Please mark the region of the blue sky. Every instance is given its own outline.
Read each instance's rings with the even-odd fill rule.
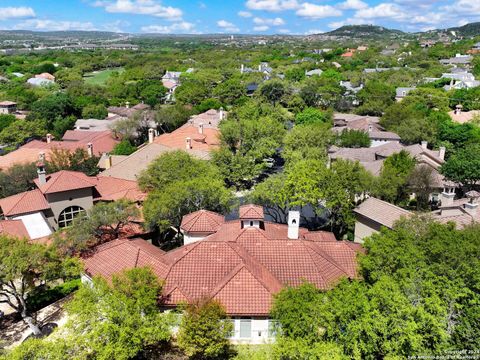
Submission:
[[[409,31],[417,31],[461,25],[469,22],[480,21],[480,0],[396,0],[390,1],[370,0],[168,0],[0,0],[0,29],[57,30],[95,30],[140,33],[190,33],[299,34],[326,32],[346,24],[374,24]]]

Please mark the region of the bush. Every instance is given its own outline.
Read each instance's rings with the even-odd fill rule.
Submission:
[[[355,148],[370,147],[371,141],[367,132],[359,130],[349,129],[345,129],[338,137],[338,143],[340,147]]]
[[[107,108],[102,104],[94,105],[96,104],[90,104],[86,106],[85,106],[82,111],[82,117],[86,119],[104,119],[107,117],[108,113]]]
[[[136,146],[132,145],[130,141],[127,139],[123,139],[120,143],[116,144],[112,151],[113,156],[114,155],[129,155],[136,151],[137,150]]]
[[[227,358],[230,351],[230,343],[228,338],[231,334],[233,330],[233,325],[231,321],[226,318],[225,310],[221,304],[212,300],[205,300],[187,305],[186,310],[182,318],[179,331],[178,338],[179,347],[191,358],[208,359],[222,359]]]
[[[295,120],[295,124],[299,125],[301,124],[306,125],[329,122],[331,119],[331,115],[328,113],[322,111],[315,108],[310,107],[305,109],[301,112],[296,115]]]
[[[68,281],[49,289],[45,289],[45,287],[41,287],[37,288],[29,294],[27,300],[26,299],[28,309],[33,312],[37,311],[67,296],[72,293],[78,289],[81,283],[81,279],[75,279]]]

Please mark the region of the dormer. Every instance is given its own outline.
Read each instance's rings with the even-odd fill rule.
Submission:
[[[245,228],[257,228],[264,229],[264,216],[263,207],[257,205],[249,204],[247,205],[240,206],[239,211],[239,217],[242,229]]]

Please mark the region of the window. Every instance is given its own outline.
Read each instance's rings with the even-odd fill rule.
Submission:
[[[251,336],[251,319],[240,319],[240,338],[250,338]]]
[[[70,206],[72,207],[68,207],[61,212],[58,219],[58,224],[59,228],[63,228],[69,226],[72,222],[74,218],[80,214],[85,213],[85,211],[82,207],[76,206]]]

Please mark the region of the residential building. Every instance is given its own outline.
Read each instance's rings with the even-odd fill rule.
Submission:
[[[400,101],[408,95],[408,93],[416,89],[416,87],[400,87],[396,88],[396,98],[395,96],[396,101]]]
[[[478,210],[480,193],[476,191],[468,191],[465,198],[458,199],[454,199],[455,193],[450,189],[446,188],[441,196],[441,205],[438,210],[433,211],[432,215],[435,220],[444,223],[454,223],[457,228],[461,229],[469,225],[476,223],[480,223],[480,213]]]
[[[479,117],[480,119],[480,110],[462,111],[463,108],[461,104],[457,104],[459,105],[456,105],[456,109],[451,111],[448,113],[452,119],[454,121],[461,124],[466,123],[470,121],[475,117]]]
[[[55,82],[51,80],[44,78],[38,78],[34,77],[36,78],[29,78],[27,81],[28,84],[35,87],[46,87],[54,84]]]
[[[456,56],[448,59],[443,59],[439,60],[441,64],[445,65],[460,66],[458,65],[466,66],[470,65],[471,62],[473,58],[471,55],[468,55],[456,54]]]
[[[0,114],[12,114],[16,113],[17,109],[17,105],[15,102],[9,101],[3,101],[1,102],[0,103]]]
[[[48,73],[43,73],[35,75],[35,78],[40,79],[44,79],[49,80],[53,82],[54,82],[56,78],[52,74]]]
[[[55,230],[70,225],[74,217],[92,208],[93,204],[100,201],[113,201],[121,199],[128,199],[135,202],[142,202],[146,195],[140,191],[136,182],[127,180],[100,176],[90,177],[80,172],[70,171],[61,171],[47,175],[45,168],[44,158],[42,157],[37,164],[38,177],[35,181],[36,189],[0,199],[1,216],[6,220],[21,220],[29,235],[30,239],[36,239],[48,236]]]
[[[308,78],[309,77],[316,75],[316,76],[320,76],[323,72],[321,69],[312,69],[314,70],[306,71],[305,74]]]
[[[114,273],[133,267],[150,266],[155,274],[165,282],[161,302],[162,308],[167,309],[202,298],[209,297],[222,303],[234,324],[234,332],[231,338],[233,342],[258,344],[268,342],[273,336],[269,316],[274,296],[285,286],[298,286],[306,280],[324,291],[330,289],[342,278],[357,278],[356,255],[362,250],[361,245],[346,241],[337,241],[331,232],[312,232],[299,226],[300,212],[290,212],[287,225],[273,223],[264,220],[262,207],[247,205],[241,207],[239,219],[220,222],[221,215],[208,214],[215,218],[214,226],[197,223],[210,218],[202,214],[191,214],[184,217],[183,226],[193,225],[193,229],[207,230],[206,237],[165,253],[143,240],[116,240],[101,246],[90,256],[84,259],[85,267],[84,281],[88,281],[94,276],[103,276],[109,280]]]
[[[363,243],[364,239],[380,231],[383,226],[391,230],[394,224],[403,217],[408,217],[412,215],[412,213],[399,207],[379,199],[373,197],[369,197],[354,209],[356,219],[354,237],[354,241],[357,243]]]
[[[110,152],[120,140],[114,138],[110,130],[104,131],[84,131],[68,130],[64,135],[61,141],[55,141],[51,134],[47,134],[45,140],[33,140],[19,147],[18,149],[0,157],[0,170],[7,169],[16,164],[34,163],[38,160],[39,154],[43,154],[48,161],[51,155],[54,150],[65,150],[74,151],[77,149],[85,149],[91,156],[95,155],[99,156],[106,152]]]
[[[223,109],[217,110],[211,109],[204,113],[194,116],[185,124],[171,133],[166,133],[156,137],[155,129],[150,129],[149,134],[149,142],[130,155],[116,158],[115,160],[107,155],[104,156],[104,164],[99,164],[101,168],[105,169],[102,173],[103,176],[110,176],[130,180],[136,180],[142,171],[147,168],[151,162],[161,155],[169,151],[176,150],[183,150],[200,159],[210,159],[210,152],[219,147],[219,135],[218,124],[227,116]]]

